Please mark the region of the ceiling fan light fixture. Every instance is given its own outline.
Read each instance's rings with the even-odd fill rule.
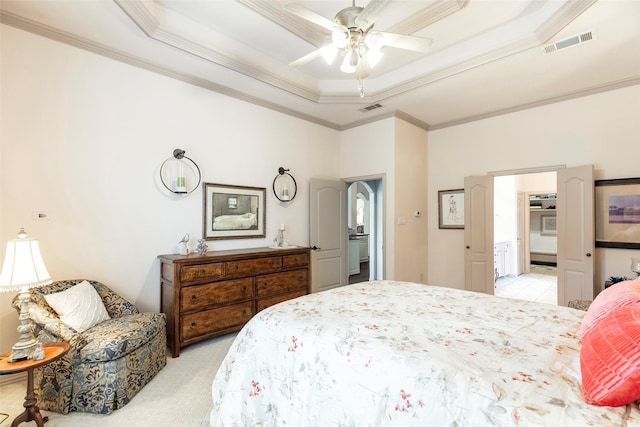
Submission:
[[[350,36],[349,32],[347,28],[342,26],[338,26],[333,29],[332,34],[332,41],[335,47],[339,49],[345,48],[349,43]]]
[[[384,38],[383,34],[378,31],[370,31],[365,37],[365,42],[369,50],[374,51],[378,51],[382,48],[383,44]]]
[[[345,56],[341,66],[340,65],[340,70],[345,73],[350,74],[355,72],[355,65],[351,65],[351,52],[353,51],[349,51]],[[357,63],[357,54],[356,56],[356,65]]]

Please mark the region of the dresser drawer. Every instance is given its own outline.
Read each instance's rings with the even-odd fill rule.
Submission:
[[[253,283],[253,278],[243,278],[245,279],[231,280],[186,287],[181,289],[181,295],[180,308],[181,312],[187,312],[217,305],[222,305],[253,299],[254,294]]]
[[[301,267],[309,265],[309,253],[303,253],[305,254],[287,255],[282,257],[282,264],[283,268],[297,267]]]
[[[282,257],[278,256],[276,257],[270,257],[253,259],[234,261],[226,263],[226,272],[228,276],[249,275],[253,275],[266,272],[279,271],[282,265]]]
[[[306,291],[308,288],[308,270],[304,269],[273,274],[257,276],[256,279],[256,297],[262,297],[285,293],[304,288]]]
[[[266,298],[258,299],[257,304],[257,312],[258,312],[266,308],[274,305],[284,301],[299,297],[307,294],[307,290],[305,289],[293,292]]]
[[[220,262],[221,263],[212,263],[186,266],[181,269],[180,274],[180,280],[186,283],[191,282],[195,282],[205,280],[212,280],[219,279],[224,277],[224,264]]]
[[[232,305],[210,310],[189,314],[183,316],[181,333],[183,341],[198,337],[224,329],[236,326],[240,327],[252,317],[253,311],[253,301],[249,301],[244,303]]]

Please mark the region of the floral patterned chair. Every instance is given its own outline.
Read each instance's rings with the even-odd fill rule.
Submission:
[[[64,341],[70,344],[70,351],[59,360],[34,371],[34,384],[39,408],[66,414],[73,411],[107,414],[126,405],[166,364],[166,316],[162,313],[140,313],[136,307],[99,282],[86,280],[96,289],[111,319],[102,322],[79,333],[61,321],[57,313],[47,304],[44,295],[61,292],[84,281],[80,280],[57,281],[47,286],[30,289],[29,311],[35,324],[35,336],[40,343]],[[19,300],[16,296],[12,305],[20,312]]]

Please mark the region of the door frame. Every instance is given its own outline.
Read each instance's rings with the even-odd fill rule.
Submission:
[[[385,243],[386,237],[386,174],[373,174],[375,175],[358,176],[354,177],[342,178],[342,180],[348,187],[352,184],[359,181],[381,181],[377,195],[376,193],[374,208],[376,212],[373,228],[375,228],[375,241],[373,245],[376,253],[370,254],[370,260],[373,256],[375,260],[375,270],[373,270],[371,260],[369,265],[370,271],[375,271],[374,277],[380,277],[380,281],[386,278],[386,247]]]

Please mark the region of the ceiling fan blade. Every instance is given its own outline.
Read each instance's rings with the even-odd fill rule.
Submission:
[[[316,13],[294,2],[289,3],[285,3],[283,7],[288,11],[304,19],[313,23],[330,31],[337,26],[335,22]]]
[[[320,57],[327,57],[327,54],[332,60],[337,53],[337,48],[333,44],[329,44],[308,54],[290,63],[289,66],[296,67],[304,65]]]
[[[426,52],[433,42],[432,38],[425,38],[421,37],[397,34],[396,33],[380,32],[383,36],[383,45],[396,48],[421,52]]]
[[[355,23],[359,28],[363,30],[367,30],[375,21],[382,11],[390,4],[392,0],[370,0],[369,2],[359,15],[355,18]]]

